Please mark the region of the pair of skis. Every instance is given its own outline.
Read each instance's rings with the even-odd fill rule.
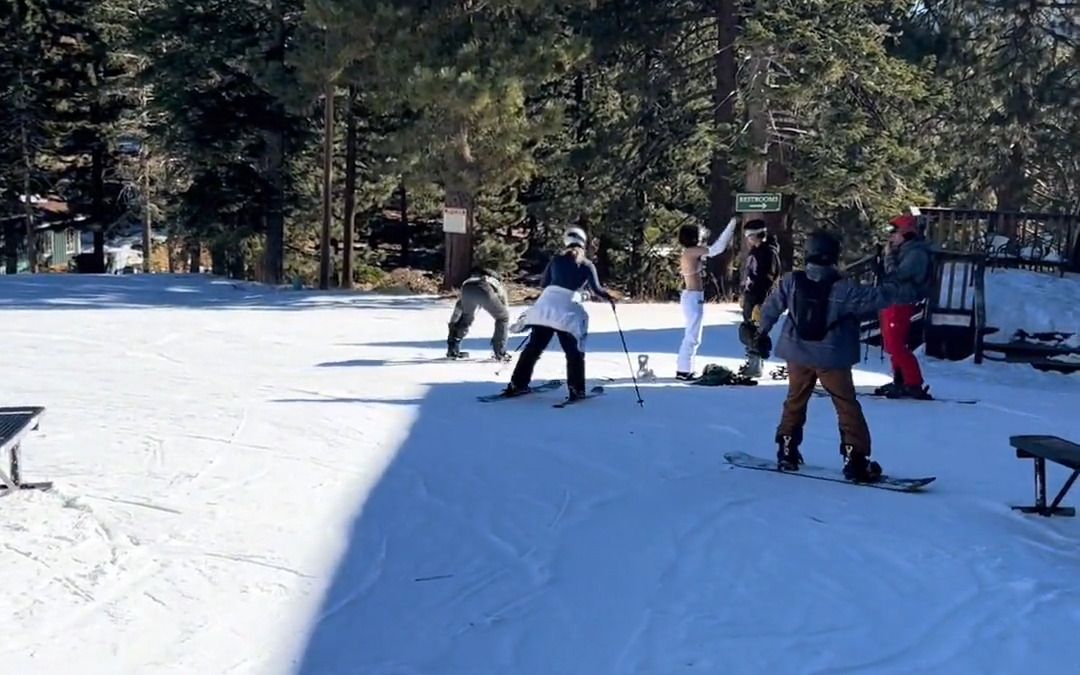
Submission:
[[[496,394],[477,396],[479,402],[492,402],[506,399],[517,398],[540,392],[557,389],[563,386],[563,381],[559,380],[550,380],[545,382],[531,387],[526,391],[514,394],[509,394],[504,391]],[[568,397],[561,402],[553,405],[554,408],[564,408],[570,405],[590,398],[594,398],[604,393],[604,388],[598,385],[593,387],[586,396],[582,398],[572,399]]]

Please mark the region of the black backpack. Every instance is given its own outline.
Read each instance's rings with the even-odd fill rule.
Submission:
[[[832,287],[837,279],[835,276],[819,281],[810,280],[804,271],[794,272],[795,289],[792,316],[797,336],[803,341],[821,342],[836,324],[828,322],[829,298]]]

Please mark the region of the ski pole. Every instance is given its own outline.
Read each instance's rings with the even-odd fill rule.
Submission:
[[[611,303],[611,304],[619,333],[627,360],[628,366],[638,399],[637,404],[642,407],[643,407],[644,402],[641,396],[638,386],[623,332],[618,317],[614,302]]]
[[[531,336],[527,334],[519,343],[511,355],[511,358],[503,363],[495,372],[496,376],[500,375],[504,368],[506,364],[513,360],[513,358],[529,338]]]

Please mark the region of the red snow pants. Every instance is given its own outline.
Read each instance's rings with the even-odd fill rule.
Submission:
[[[880,321],[883,344],[883,349],[890,354],[893,372],[899,374],[904,385],[918,387],[924,383],[920,367],[914,354],[908,346],[908,338],[911,326],[912,317],[916,309],[915,305],[905,304],[890,306],[881,312]]]

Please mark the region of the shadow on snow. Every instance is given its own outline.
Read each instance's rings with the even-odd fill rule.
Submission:
[[[352,291],[298,291],[204,275],[164,274],[142,275],[96,275],[40,274],[36,275],[0,275],[0,309],[17,310],[57,310],[169,308],[215,309],[301,310],[334,307],[345,309],[426,309],[438,306],[439,298],[433,297],[362,294]]]
[[[311,628],[295,671],[304,675],[345,672],[388,673],[609,672],[638,624],[656,574],[656,551],[671,545],[673,524],[660,515],[667,507],[709,513],[718,507],[717,482],[723,474],[722,449],[745,446],[740,432],[710,424],[700,413],[739,399],[777,411],[781,393],[775,389],[747,397],[748,388],[652,387],[645,394],[645,409],[638,408],[632,387],[610,386],[607,395],[564,410],[553,409],[566,390],[549,391],[514,400],[480,403],[474,397],[498,391],[500,383],[431,384],[423,401],[404,400],[399,403],[418,406],[418,414],[406,440],[373,490],[355,506],[357,514],[344,538],[347,543]],[[670,430],[681,427],[693,430],[675,443]]]

